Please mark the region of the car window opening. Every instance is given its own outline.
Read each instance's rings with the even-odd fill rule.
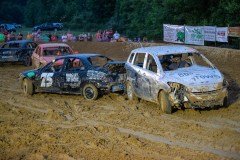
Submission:
[[[182,53],[178,54],[174,54],[159,56],[158,57],[162,66],[164,72],[165,71],[169,71],[176,70],[180,68],[184,68],[193,66],[194,65],[206,67],[211,67],[203,58],[200,54],[194,53],[187,53],[181,54]]]
[[[108,58],[103,56],[91,56],[93,57],[89,57],[88,60],[94,67],[102,67],[106,65],[108,61],[110,61],[112,60]]]

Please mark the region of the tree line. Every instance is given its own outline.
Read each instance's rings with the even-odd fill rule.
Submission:
[[[31,27],[46,22],[63,22],[66,27],[72,29],[79,29],[83,31],[94,31],[102,29],[112,28],[130,37],[141,36],[146,36],[149,38],[158,39],[162,37],[163,28],[161,24],[197,25],[236,26],[240,26],[240,0],[158,0],[70,0],[72,1],[64,0],[0,0],[0,21],[5,22],[14,22],[23,24],[28,27]]]

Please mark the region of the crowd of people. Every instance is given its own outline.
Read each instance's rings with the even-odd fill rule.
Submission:
[[[26,36],[25,36],[20,32],[16,34],[12,32],[8,32],[4,30],[0,30],[0,42],[4,42],[16,40],[20,40],[24,39],[31,40],[37,42],[68,42],[73,41],[71,42],[82,41],[91,41],[93,40],[93,36],[89,33],[80,33],[79,35],[75,35],[71,32],[70,31],[66,32],[43,32],[39,30],[35,32],[28,32]],[[96,41],[101,42],[127,42],[125,41],[132,42],[147,42],[147,38],[140,39],[142,38],[137,37],[132,40],[120,35],[116,30],[115,33],[112,29],[108,29],[103,31],[99,30],[95,35]]]
[[[109,30],[103,30],[105,31],[99,30],[96,34],[96,40],[100,42],[107,42],[111,41],[111,40],[113,37],[113,30],[111,29],[107,29]]]
[[[82,33],[78,35],[74,35],[73,33],[69,31],[66,33],[64,33],[60,34],[55,32],[53,33],[42,33],[39,29],[39,31],[31,33],[28,33],[26,39],[32,39],[32,40],[37,42],[39,41],[50,42],[48,41],[54,42],[59,41],[63,42],[67,42],[72,41],[72,42],[79,41],[92,41],[92,35],[89,33]]]
[[[6,42],[16,40],[20,40],[24,39],[31,40],[37,42],[56,42],[58,41],[65,42],[74,41],[72,42],[79,41],[92,41],[92,35],[89,33],[82,33],[78,35],[76,35],[72,34],[69,30],[67,33],[62,33],[53,32],[55,33],[47,32],[49,33],[44,33],[39,30],[38,31],[30,33],[29,31],[25,37],[22,33],[15,34],[14,32],[10,32],[0,31],[0,42]]]

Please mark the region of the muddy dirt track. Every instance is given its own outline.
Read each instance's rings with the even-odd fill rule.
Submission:
[[[210,110],[179,110],[171,115],[163,114],[156,104],[141,100],[138,102],[129,102],[124,95],[112,94],[104,96],[94,102],[84,100],[82,96],[68,95],[46,94],[41,93],[26,97],[22,94],[18,80],[19,72],[30,69],[18,64],[7,64],[0,68],[0,159],[65,159],[63,160],[79,159],[83,160],[88,159],[167,159],[171,160],[194,159],[240,159],[240,86],[240,71],[239,67],[240,59],[240,51],[227,49],[204,47],[196,47],[200,50],[206,52],[206,56],[225,74],[230,84],[230,105],[226,108],[222,108]],[[102,53],[114,59],[125,60],[128,56],[131,49],[139,47],[139,44],[111,43],[80,42],[69,44],[76,50],[83,52],[97,52]]]

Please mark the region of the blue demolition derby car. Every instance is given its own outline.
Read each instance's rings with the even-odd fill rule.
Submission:
[[[102,55],[98,54],[76,54],[74,55],[70,55],[57,58],[43,67],[35,70],[26,71],[20,74],[20,80],[23,91],[25,95],[31,95],[37,92],[63,93],[76,94],[82,94],[86,100],[94,100],[98,98],[99,94],[102,94],[112,92],[124,91],[125,85],[125,81],[126,71],[124,67],[125,62],[114,61]]]

